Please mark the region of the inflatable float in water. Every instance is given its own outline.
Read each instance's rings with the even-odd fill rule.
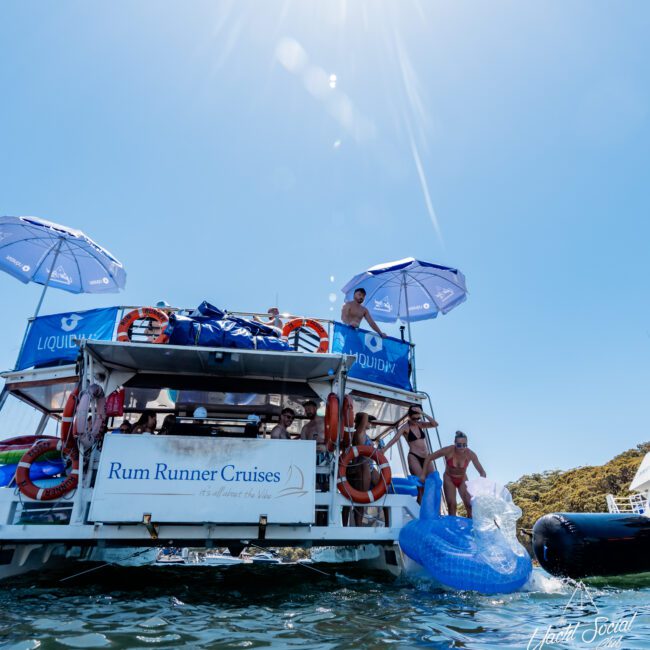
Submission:
[[[467,483],[472,499],[473,519],[440,515],[441,488],[442,482],[438,473],[434,472],[427,478],[419,518],[408,523],[400,533],[399,543],[406,555],[423,566],[438,582],[455,589],[477,591],[484,594],[509,593],[519,589],[527,582],[532,570],[532,562],[524,547],[516,539],[516,522],[522,511],[514,504],[508,491],[486,479],[477,479]]]
[[[536,558],[544,569],[554,575],[575,578],[622,575],[650,571],[650,517],[632,514],[594,513],[555,513],[542,516],[533,526],[533,548]]]
[[[22,457],[33,445],[42,440],[57,439],[51,436],[45,436],[25,435],[0,441],[0,465],[4,465],[18,463]],[[50,452],[44,457],[47,459],[60,457],[60,453],[56,452]]]
[[[44,479],[56,476],[63,473],[65,469],[65,465],[63,460],[48,460],[50,461],[37,462],[33,463],[30,468],[30,478],[33,480]],[[8,486],[13,480],[18,466],[15,462],[14,464],[0,465],[0,487]]]

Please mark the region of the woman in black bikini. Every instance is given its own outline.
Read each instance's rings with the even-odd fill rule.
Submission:
[[[438,426],[438,423],[431,416],[424,414],[419,405],[413,405],[409,407],[407,415],[407,421],[398,428],[395,436],[383,449],[384,453],[393,445],[397,443],[403,435],[405,436],[409,447],[408,460],[409,469],[411,473],[416,476],[420,476],[428,464],[424,461],[429,453],[425,436],[424,429]],[[429,467],[426,468],[428,473]]]

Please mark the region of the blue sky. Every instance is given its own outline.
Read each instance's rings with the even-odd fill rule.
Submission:
[[[44,312],[118,304],[149,304],[163,298],[176,305],[193,306],[204,299],[233,310],[265,310],[278,296],[281,310],[322,317],[340,314],[340,288],[352,275],[376,263],[409,256],[458,267],[465,273],[470,291],[469,301],[443,318],[415,325],[419,383],[432,394],[444,440],[463,428],[492,478],[507,482],[526,472],[598,463],[649,438],[643,404],[647,404],[650,335],[649,278],[650,59],[647,42],[650,7],[646,2],[564,2],[264,1],[229,2],[1,3],[0,8],[0,214],[35,215],[82,229],[124,261],[129,277],[125,293],[103,298],[49,292]],[[0,291],[7,314],[0,326],[0,367],[12,367],[26,320],[38,300],[39,288],[0,274]]]

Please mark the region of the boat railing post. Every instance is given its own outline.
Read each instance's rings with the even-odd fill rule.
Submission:
[[[79,524],[83,523],[83,519],[84,505],[83,501],[84,487],[84,450],[79,446],[79,470],[77,488],[73,500],[73,507],[71,515],[71,523],[73,522]]]
[[[347,369],[345,360],[344,358],[339,374],[338,385],[339,407],[338,429],[339,434],[334,452],[335,456],[333,466],[333,471],[330,476],[330,515],[328,521],[328,525],[342,526],[342,507],[336,505],[336,495],[338,490],[337,481],[339,468],[340,448],[340,444],[343,421],[343,401],[344,403]]]

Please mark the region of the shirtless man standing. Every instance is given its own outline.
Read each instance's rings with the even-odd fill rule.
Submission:
[[[358,329],[364,317],[372,329],[383,338],[387,336],[377,325],[366,307],[362,306],[366,296],[366,292],[364,288],[359,288],[354,291],[353,300],[344,303],[341,314],[341,319],[345,324]]]
[[[328,464],[330,457],[328,453],[325,441],[324,420],[323,416],[317,416],[318,405],[313,400],[308,400],[303,405],[308,422],[303,427],[300,436],[301,440],[315,440],[317,444],[316,449],[316,462],[317,466],[323,466]],[[316,486],[319,491],[327,491],[328,481],[328,475],[323,473],[317,473],[316,478]],[[326,525],[326,517],[324,523],[322,520],[322,513],[317,512],[317,525]]]
[[[282,409],[279,422],[272,430],[270,436],[273,439],[291,439],[288,430],[295,418],[295,412],[289,407]]]
[[[326,452],[324,432],[324,418],[317,415],[317,405],[313,400],[308,400],[303,405],[305,412],[305,416],[308,421],[303,427],[300,436],[301,440],[315,440],[317,443],[317,452]]]

